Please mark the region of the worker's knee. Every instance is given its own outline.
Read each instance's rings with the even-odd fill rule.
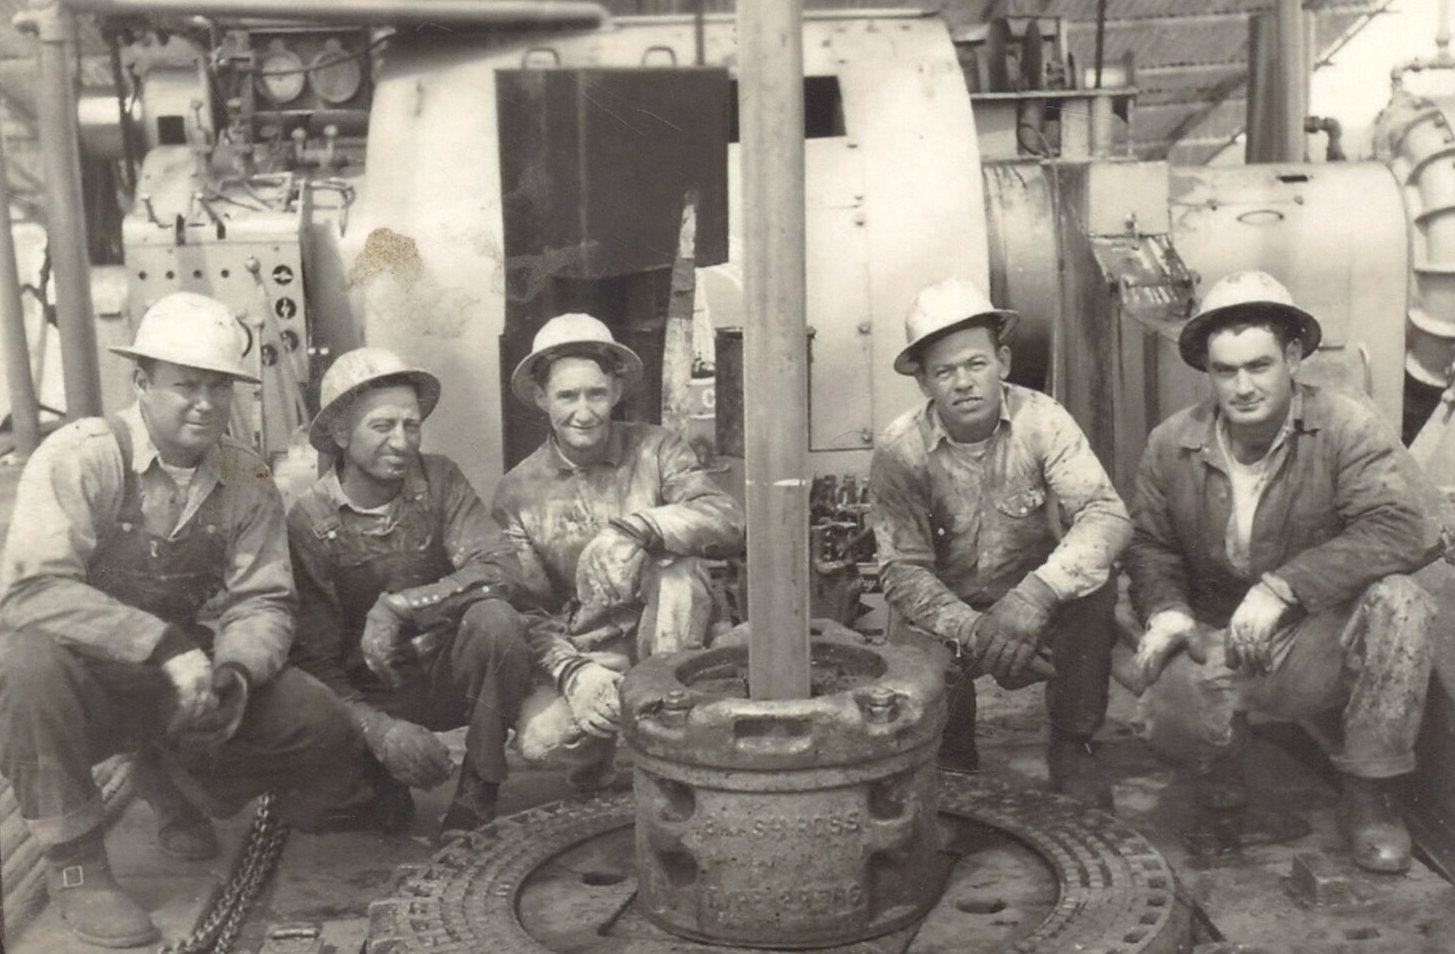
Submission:
[[[501,661],[510,658],[525,660],[530,657],[525,641],[525,620],[508,602],[501,600],[486,600],[470,605],[462,618],[455,640],[452,663],[463,670],[471,670],[483,666],[498,667]]]
[[[608,751],[613,741],[583,734],[565,699],[548,686],[539,686],[525,700],[515,727],[515,746],[526,761],[542,766],[565,767],[595,764]]]
[[[0,711],[31,711],[54,704],[59,699],[74,693],[73,685],[79,674],[79,664],[73,653],[47,635],[23,630],[0,635]]]
[[[1403,574],[1393,574],[1377,581],[1366,590],[1362,602],[1367,610],[1396,625],[1402,621],[1423,625],[1434,617],[1436,610],[1434,600],[1425,589],[1411,577]]]

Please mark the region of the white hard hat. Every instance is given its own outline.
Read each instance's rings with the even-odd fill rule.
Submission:
[[[362,347],[346,352],[335,360],[323,377],[320,387],[320,410],[309,426],[309,441],[320,452],[337,453],[339,449],[332,437],[333,424],[338,415],[348,407],[349,399],[369,385],[390,378],[397,378],[412,384],[417,394],[422,418],[427,418],[438,403],[441,387],[438,378],[425,370],[409,365],[394,352],[379,347]]]
[[[1312,315],[1295,305],[1291,294],[1285,286],[1270,275],[1261,271],[1242,271],[1227,275],[1215,283],[1203,297],[1198,312],[1183,328],[1179,336],[1179,351],[1185,362],[1198,370],[1206,370],[1207,338],[1220,326],[1233,321],[1255,318],[1267,318],[1283,323],[1300,342],[1305,357],[1315,351],[1321,339],[1321,327]]]
[[[536,370],[541,363],[565,356],[580,355],[606,356],[615,360],[624,395],[630,393],[639,385],[643,369],[642,361],[635,351],[615,341],[608,326],[593,316],[582,313],[566,313],[550,319],[535,335],[530,353],[518,363],[511,377],[511,389],[518,399],[531,407],[535,406],[534,390]]]
[[[159,299],[144,313],[131,346],[112,346],[111,352],[133,359],[143,358],[220,373],[252,383],[260,381],[244,364],[243,357],[247,344],[247,336],[226,305],[216,299],[193,292],[174,292]]]
[[[905,322],[906,346],[895,359],[893,367],[899,374],[914,375],[919,368],[919,354],[924,346],[941,337],[966,325],[988,316],[997,328],[997,335],[1002,342],[1009,336],[1018,319],[1015,312],[995,307],[986,294],[974,283],[964,278],[950,278],[923,289],[917,296]]]

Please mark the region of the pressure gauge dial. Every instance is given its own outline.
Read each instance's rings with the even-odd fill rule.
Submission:
[[[359,59],[345,51],[337,39],[328,39],[324,49],[313,58],[309,71],[309,81],[319,98],[332,105],[337,105],[347,102],[357,93],[361,85],[363,76]]]
[[[256,84],[260,93],[271,102],[280,106],[295,100],[303,91],[306,81],[305,69],[301,58],[282,44],[281,40],[274,40],[260,58]]]

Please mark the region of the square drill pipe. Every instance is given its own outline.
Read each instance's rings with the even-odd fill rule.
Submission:
[[[802,50],[802,0],[739,0],[737,7],[745,268],[744,368],[748,585],[750,622],[749,691],[755,701],[809,697],[809,497],[805,299],[805,221]]]

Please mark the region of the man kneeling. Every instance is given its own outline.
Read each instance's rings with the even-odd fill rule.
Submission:
[[[50,899],[77,936],[94,945],[136,947],[158,938],[147,913],[121,891],[110,871],[103,840],[104,810],[90,765],[115,752],[137,752],[133,782],[158,815],[158,845],[169,855],[196,860],[215,856],[218,844],[206,814],[228,815],[265,790],[278,792],[281,820],[308,830],[364,791],[346,713],[326,687],[285,663],[293,633],[294,589],[289,567],[282,501],[263,462],[251,449],[225,435],[235,381],[257,381],[242,364],[243,337],[228,307],[202,295],[178,292],[161,299],[144,315],[132,347],[111,349],[135,360],[136,404],[112,417],[82,419],[56,432],[35,452],[22,473],[4,559],[5,584],[0,618],[0,770],[11,782],[23,816],[45,856]]]
[[[1256,711],[1302,720],[1314,731],[1343,777],[1341,824],[1358,865],[1377,871],[1403,871],[1410,863],[1411,841],[1389,797],[1389,779],[1411,771],[1430,668],[1429,628],[1434,602],[1408,576],[1438,555],[1437,496],[1394,434],[1362,397],[1297,384],[1293,376],[1321,339],[1319,325],[1275,279],[1259,271],[1228,275],[1209,290],[1200,311],[1183,329],[1178,345],[1186,363],[1208,374],[1214,398],[1175,414],[1152,432],[1138,475],[1133,509],[1134,538],[1127,554],[1133,604],[1146,625],[1136,659],[1144,682],[1155,682],[1142,700],[1144,732],[1155,748],[1195,758],[1199,773],[1198,797],[1211,809],[1238,809],[1248,800],[1239,753],[1245,728],[1241,712]]]
[[[518,747],[528,759],[572,764],[572,783],[585,787],[601,784],[610,773],[619,703],[616,684],[627,665],[650,654],[702,646],[711,618],[712,601],[702,557],[731,555],[743,546],[744,517],[737,503],[713,484],[686,443],[661,426],[612,420],[612,409],[641,382],[642,363],[634,351],[615,342],[605,324],[587,314],[567,314],[551,319],[535,336],[532,352],[515,368],[510,384],[518,400],[547,414],[552,431],[545,444],[505,475],[498,486],[492,511],[518,549],[528,593],[548,614],[531,627],[533,651],[549,683],[526,702],[521,718]]]
[[[446,457],[420,453],[422,423],[440,399],[439,380],[382,348],[360,348],[340,356],[322,379],[320,410],[309,430],[313,446],[336,457],[336,464],[290,510],[288,526],[300,599],[296,661],[336,691],[348,706],[374,759],[377,823],[387,830],[406,827],[414,810],[408,787],[433,788],[454,771],[446,746],[430,731],[467,726],[464,757],[454,797],[441,822],[440,835],[477,828],[494,818],[499,785],[506,777],[504,742],[529,684],[531,665],[521,618],[508,602],[518,588],[519,568],[515,553],[458,467]]]

